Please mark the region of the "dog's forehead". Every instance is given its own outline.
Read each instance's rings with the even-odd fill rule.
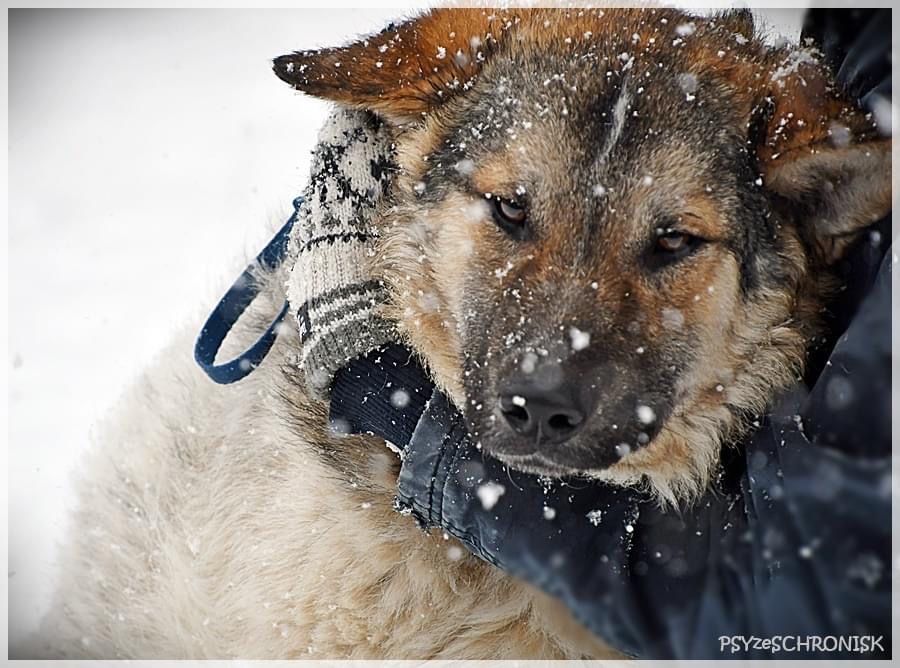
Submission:
[[[464,158],[486,161],[501,156],[508,170],[526,166],[543,173],[548,160],[564,165],[622,172],[629,162],[644,161],[646,168],[662,169],[668,164],[677,168],[677,161],[666,159],[660,147],[667,147],[671,155],[710,154],[724,143],[738,141],[737,126],[728,110],[728,90],[701,90],[715,87],[715,76],[695,76],[679,53],[665,50],[645,56],[621,50],[627,42],[609,44],[586,54],[514,52],[493,59],[471,90],[458,98],[454,112],[445,116],[446,136],[443,149]]]
[[[685,96],[669,91],[654,99],[643,96],[641,80],[627,71],[624,76],[608,77],[572,89],[559,81],[544,85],[545,77],[526,91],[527,79],[517,79],[498,69],[483,81],[483,87],[462,103],[440,150],[429,161],[436,188],[428,188],[430,196],[440,199],[450,182],[469,192],[492,193],[509,198],[526,197],[536,219],[577,224],[586,220],[604,228],[617,221],[638,228],[642,221],[667,215],[692,203],[707,210],[708,187],[723,193],[723,181],[714,179],[717,172],[731,171],[720,143],[709,128],[714,120],[705,110],[683,109],[678,120],[673,109]],[[736,138],[730,144],[740,146]]]

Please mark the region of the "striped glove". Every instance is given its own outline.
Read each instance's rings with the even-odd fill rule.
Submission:
[[[378,234],[373,218],[377,202],[389,186],[394,165],[392,136],[387,125],[369,113],[336,107],[320,131],[310,171],[310,180],[291,235],[289,254],[296,259],[286,284],[291,313],[296,317],[301,339],[300,365],[313,395],[327,398],[335,372],[350,360],[399,337],[393,325],[375,314],[377,305],[386,299],[386,288],[379,278],[368,273],[368,268]]]

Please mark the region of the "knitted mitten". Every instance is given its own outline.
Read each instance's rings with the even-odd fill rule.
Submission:
[[[300,364],[304,371],[309,389],[318,397],[327,397],[334,373],[349,360],[398,337],[393,325],[375,315],[376,305],[385,299],[385,287],[378,277],[369,275],[368,266],[378,232],[373,220],[376,203],[388,187],[393,166],[393,143],[389,128],[372,114],[338,107],[329,116],[320,132],[311,167],[310,181],[291,234],[290,255],[296,258],[286,285],[290,311],[297,319],[301,339]]]

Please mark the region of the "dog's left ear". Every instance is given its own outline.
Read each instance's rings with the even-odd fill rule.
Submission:
[[[380,33],[342,47],[297,52],[275,58],[273,68],[277,76],[300,91],[356,108],[371,110],[394,122],[417,120],[457,93],[468,88],[484,62],[496,46],[501,34],[512,24],[509,12],[497,9],[467,9],[455,8],[434,10],[396,26],[391,25]]]
[[[751,139],[756,145],[756,155],[764,186],[773,194],[776,204],[790,207],[800,224],[802,233],[820,261],[830,263],[838,260],[860,231],[888,213],[891,208],[891,151],[890,128],[878,128],[871,114],[866,114],[836,91],[833,78],[815,52],[797,48],[780,60],[768,74],[768,90],[756,107],[755,121],[751,121]]]

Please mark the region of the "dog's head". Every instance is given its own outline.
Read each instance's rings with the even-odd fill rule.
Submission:
[[[472,433],[486,451],[521,469],[551,475],[588,474],[628,484],[646,478],[660,495],[671,500],[693,494],[705,486],[724,439],[800,373],[820,305],[820,282],[857,233],[890,210],[890,140],[880,137],[872,121],[836,91],[830,73],[811,50],[765,47],[746,11],[702,18],[667,9],[544,10],[440,9],[343,48],[298,53],[276,59],[276,73],[298,89],[346,105],[373,110],[397,126],[399,174],[384,210],[381,263],[393,290],[392,315],[470,420]]]

